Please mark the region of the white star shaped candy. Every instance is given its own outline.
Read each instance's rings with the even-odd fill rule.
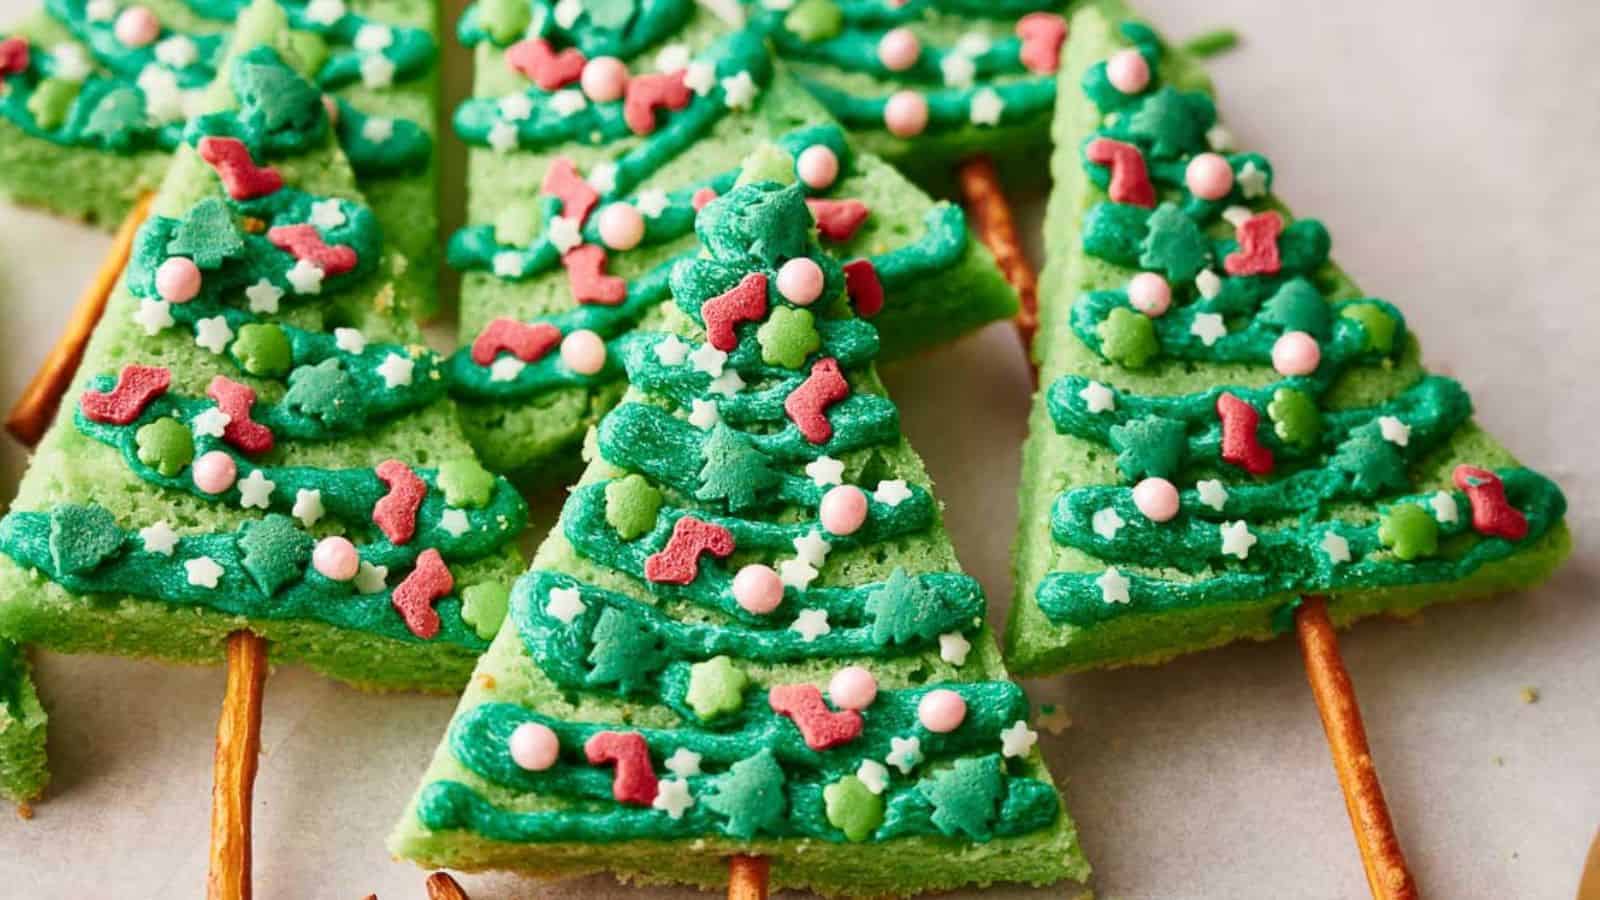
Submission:
[[[1237,174],[1236,180],[1244,197],[1248,199],[1254,199],[1263,196],[1267,193],[1268,174],[1257,166],[1254,161],[1246,162]]]
[[[809,586],[818,576],[819,570],[802,559],[788,559],[779,563],[778,569],[781,581],[785,586],[794,588],[798,590],[806,590]]]
[[[715,84],[716,76],[714,67],[709,63],[702,61],[693,61],[686,67],[683,82],[688,87],[698,96],[705,96]]]
[[[940,68],[944,84],[949,87],[956,88],[965,88],[972,86],[976,72],[976,65],[971,57],[961,53],[949,53],[940,61]]]
[[[312,0],[305,6],[304,13],[305,17],[312,22],[323,25],[333,25],[345,16],[346,9],[342,0]]]
[[[1091,518],[1092,530],[1102,539],[1108,541],[1114,540],[1119,530],[1127,523],[1113,507],[1105,507],[1095,512]]]
[[[581,598],[577,588],[554,588],[549,591],[547,604],[545,609],[546,613],[564,623],[569,625],[588,608]]]
[[[959,37],[954,45],[955,52],[970,57],[980,56],[988,51],[993,43],[988,35],[978,31],[969,31],[964,33]]]
[[[1023,757],[1029,754],[1038,741],[1038,734],[1023,720],[1019,720],[1000,732],[1002,752],[1002,757]]]
[[[183,100],[174,72],[151,63],[142,70],[136,80],[136,84],[145,94],[145,112],[152,118],[160,122],[167,122],[181,117],[183,113]]]
[[[617,166],[611,163],[600,163],[593,168],[585,180],[594,190],[603,195],[607,195],[615,190],[618,171]]]
[[[196,323],[195,343],[215,354],[221,354],[233,338],[234,334],[225,317],[218,315],[211,317],[199,319]]]
[[[1438,491],[1430,498],[1429,503],[1436,519],[1443,524],[1455,523],[1459,517],[1459,506],[1453,495],[1446,491]]]
[[[1196,488],[1200,502],[1210,507],[1216,511],[1222,511],[1229,495],[1228,491],[1220,480],[1212,479],[1197,481]]]
[[[1336,564],[1349,562],[1352,558],[1348,540],[1336,532],[1329,529],[1320,543],[1320,547],[1332,563]]]
[[[1408,445],[1411,430],[1410,426],[1393,416],[1382,416],[1377,420],[1381,435],[1385,440],[1398,446],[1404,447]]]
[[[555,5],[553,12],[556,23],[563,29],[570,29],[584,12],[583,4],[578,0],[560,0]]]
[[[674,366],[681,365],[687,357],[690,346],[675,335],[669,335],[655,344],[654,350],[656,357],[663,365]]]
[[[1222,152],[1232,149],[1234,142],[1230,130],[1219,124],[1207,129],[1206,138],[1209,147],[1214,151]]]
[[[842,461],[826,455],[822,455],[805,466],[805,473],[818,486],[839,485],[843,483],[843,475],[844,465]]]
[[[509,355],[503,355],[495,360],[490,366],[490,379],[494,382],[508,382],[516,379],[526,368],[526,364],[519,358]]]
[[[1131,602],[1130,591],[1130,582],[1116,567],[1109,567],[1094,581],[1100,590],[1102,601],[1109,604],[1126,604]]]
[[[913,495],[904,479],[888,479],[879,481],[877,487],[873,493],[873,499],[894,508]]]
[[[70,82],[81,83],[86,79],[92,70],[89,60],[82,47],[76,44],[64,43],[52,47],[50,54],[54,67],[54,76]]]
[[[702,755],[681,746],[669,757],[665,761],[665,767],[678,777],[686,779],[690,776],[701,774]]]
[[[950,632],[939,635],[940,656],[943,661],[953,666],[960,667],[964,665],[971,649],[971,644],[960,632]]]
[[[252,508],[267,509],[270,505],[270,498],[275,488],[275,483],[264,476],[260,469],[254,469],[244,478],[237,482],[237,486],[240,493],[240,503],[243,508]]]
[[[311,224],[321,229],[330,230],[346,223],[347,219],[343,211],[341,203],[336,197],[323,200],[315,201],[312,205],[309,220]]]
[[[691,52],[688,46],[682,43],[673,43],[662,46],[654,58],[654,64],[657,72],[664,73],[676,72],[684,68],[689,64],[691,57]]]
[[[230,416],[215,406],[210,406],[198,413],[191,421],[191,427],[196,437],[203,437],[221,438],[231,420]]]
[[[313,295],[320,294],[325,273],[321,267],[306,259],[299,259],[295,264],[285,275],[295,293],[302,295]]]
[[[220,565],[208,556],[200,556],[184,562],[187,583],[193,586],[215,589],[219,583],[220,578],[224,571]]]
[[[824,564],[827,556],[831,549],[831,544],[823,538],[820,530],[814,529],[801,537],[794,539],[792,543],[798,557],[803,561],[813,566],[819,567]]]
[[[1215,271],[1210,269],[1204,269],[1195,278],[1196,289],[1204,299],[1212,299],[1220,293],[1222,288],[1222,281]]]
[[[516,126],[510,122],[502,120],[496,122],[491,126],[487,136],[488,146],[500,153],[507,153],[517,148],[518,144],[518,131]]]
[[[279,309],[279,302],[284,292],[266,278],[261,278],[254,284],[246,288],[244,292],[251,312],[266,314],[276,314]]]
[[[1208,347],[1212,346],[1223,336],[1227,335],[1227,328],[1223,318],[1220,314],[1210,313],[1197,313],[1194,317],[1190,329],[1190,333],[1199,338],[1204,345]]]
[[[142,529],[138,532],[145,551],[171,557],[174,553],[175,548],[179,540],[179,536],[164,519]]]
[[[652,802],[652,808],[666,812],[669,818],[676,820],[681,818],[689,807],[694,806],[695,800],[691,794],[687,781],[680,779],[669,779],[658,782],[657,793]]]
[[[909,774],[923,759],[920,744],[920,739],[916,737],[905,738],[891,737],[891,749],[885,760],[890,765],[898,769],[903,774]]]
[[[864,759],[860,764],[856,772],[856,776],[869,791],[876,795],[881,795],[887,788],[890,775],[888,770],[883,764],[871,759]]]
[[[394,125],[393,120],[386,117],[374,117],[367,118],[361,127],[361,134],[366,141],[377,144],[385,143],[392,138]]]
[[[569,217],[561,216],[553,216],[548,224],[546,231],[547,238],[560,254],[564,254],[583,242],[578,223]]]
[[[363,561],[359,564],[357,574],[354,580],[354,584],[358,593],[370,595],[384,591],[387,587],[388,567]]]
[[[522,254],[516,251],[501,251],[494,254],[492,258],[492,270],[497,277],[505,279],[518,278],[522,273],[523,267]]]
[[[1110,388],[1099,382],[1091,381],[1078,392],[1078,396],[1084,401],[1087,411],[1092,414],[1097,414],[1114,410],[1116,406],[1114,393]]]
[[[1231,555],[1241,560],[1246,559],[1252,547],[1258,542],[1258,538],[1249,531],[1246,522],[1240,520],[1223,524],[1219,526],[1221,541],[1221,552],[1225,555]]]
[[[827,633],[831,630],[828,620],[827,611],[822,609],[803,609],[798,614],[789,629],[798,633],[804,642],[810,642]]]
[[[727,359],[727,353],[716,348],[708,342],[699,346],[688,357],[693,369],[713,377],[721,375]]]
[[[669,200],[665,191],[658,189],[649,189],[639,193],[635,199],[634,204],[641,214],[647,218],[658,218],[668,205]]]
[[[114,18],[117,12],[117,5],[115,0],[89,0],[85,7],[86,14],[89,21],[98,22],[109,21]]]
[[[472,530],[466,513],[459,509],[447,509],[440,515],[439,528],[454,537],[459,537]]]
[[[504,96],[498,101],[497,108],[502,119],[513,122],[525,120],[530,117],[533,111],[532,99],[526,93],[517,93]]]
[[[291,513],[296,518],[307,528],[314,526],[323,516],[325,512],[320,490],[316,489],[298,489]]]
[[[155,48],[155,57],[160,63],[173,68],[182,69],[194,64],[198,59],[198,49],[193,40],[183,35],[174,35],[160,41]]]
[[[380,51],[392,45],[394,36],[391,27],[378,23],[368,23],[362,25],[358,30],[352,42],[354,47],[359,50],[370,53]]]
[[[694,426],[702,430],[709,430],[721,421],[719,412],[715,402],[711,400],[696,398],[691,400],[691,412],[687,420]]]
[[[991,88],[984,88],[975,92],[970,103],[969,114],[970,120],[977,125],[994,126],[999,124],[1004,107],[1004,102],[999,94]]]
[[[362,354],[366,348],[367,342],[362,332],[358,329],[347,327],[334,328],[335,346],[344,352],[356,355]]]
[[[708,386],[708,391],[725,397],[732,397],[745,387],[745,383],[740,375],[735,371],[730,369],[713,379]]]
[[[552,95],[549,101],[550,108],[560,116],[567,117],[579,112],[587,106],[587,101],[581,91],[573,89],[564,89],[556,92]]]
[[[391,352],[377,368],[377,372],[384,378],[385,386],[391,389],[411,384],[413,379],[414,361],[407,356]]]
[[[138,308],[133,316],[135,323],[141,326],[147,336],[153,336],[174,325],[175,321],[171,314],[169,301],[154,299],[140,299]]]

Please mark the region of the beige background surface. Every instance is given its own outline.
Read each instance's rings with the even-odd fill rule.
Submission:
[[[1314,4],[1232,0],[1147,0],[1141,6],[1174,37],[1228,24],[1245,34],[1243,47],[1215,63],[1225,119],[1243,143],[1273,157],[1284,197],[1331,226],[1338,256],[1372,293],[1401,304],[1437,367],[1462,377],[1477,401],[1481,422],[1568,489],[1578,554],[1552,584],[1530,595],[1430,612],[1423,623],[1365,623],[1343,639],[1395,816],[1424,893],[1437,898],[1571,898],[1587,844],[1600,820],[1600,529],[1595,378],[1600,375],[1600,304],[1595,259],[1600,250],[1600,55],[1600,8],[1580,1],[1396,0]],[[1033,699],[1063,703],[1074,725],[1043,744],[1077,817],[1102,896],[1113,898],[1338,898],[1364,894],[1361,872],[1295,646],[1285,641],[1203,654],[1163,667],[1030,683]],[[204,883],[211,747],[222,672],[44,654],[39,675],[52,710],[53,789],[31,823],[0,815],[0,896],[40,899],[199,897]],[[422,873],[387,859],[381,843],[452,710],[449,699],[365,696],[292,668],[268,681],[264,756],[257,792],[257,891],[260,898],[421,898]],[[888,374],[908,431],[939,481],[964,561],[989,589],[998,623],[1010,591],[1007,556],[1029,383],[1012,334],[1002,325]],[[102,236],[43,216],[0,207],[0,401],[10,403],[47,347],[107,242]],[[468,879],[473,898],[674,896],[672,892],[626,891],[601,878],[555,889],[504,878]],[[0,438],[0,498],[9,496],[26,458],[17,446]],[[0,21],[22,13],[28,0],[0,0]],[[985,897],[1059,897],[1059,892],[995,891]]]

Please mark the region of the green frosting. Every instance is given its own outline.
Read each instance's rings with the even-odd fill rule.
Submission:
[[[480,0],[466,7],[456,29],[461,42],[470,47],[486,41],[500,47],[510,45],[526,35],[539,37],[557,46],[574,46],[587,57],[610,56],[628,59],[661,42],[680,30],[695,12],[695,0],[582,0],[581,11],[569,26],[561,25],[554,12],[554,3],[547,0]]]

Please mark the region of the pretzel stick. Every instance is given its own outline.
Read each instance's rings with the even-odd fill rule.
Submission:
[[[428,900],[469,900],[468,895],[456,880],[444,871],[438,871],[429,875],[425,882],[425,887]]]
[[[1327,740],[1374,900],[1414,900],[1419,896],[1393,825],[1370,750],[1353,686],[1342,659],[1324,596],[1307,596],[1295,613],[1295,625],[1309,684],[1318,707]]]
[[[144,193],[138,199],[116,232],[111,249],[75,306],[62,336],[50,351],[8,415],[5,426],[10,433],[26,446],[32,447],[41,439],[76,371],[90,335],[103,314],[110,294],[117,283],[131,253],[133,241],[139,227],[148,215],[154,194]]]
[[[251,822],[254,781],[258,765],[264,681],[267,673],[268,641],[246,630],[231,633],[227,642],[227,674],[226,689],[217,731],[214,770],[208,900],[250,900],[252,893]]]
[[[737,855],[729,858],[729,873],[728,900],[767,900],[770,864],[768,860],[758,856]]]
[[[1037,275],[1024,254],[1011,211],[992,159],[979,154],[961,163],[958,168],[958,183],[965,206],[972,218],[974,230],[993,255],[1000,270],[1019,295],[1020,309],[1014,320],[1025,354],[1030,355],[1038,322]]]

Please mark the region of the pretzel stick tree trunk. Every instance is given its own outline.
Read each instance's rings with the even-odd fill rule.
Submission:
[[[1306,597],[1295,613],[1295,626],[1313,696],[1316,702],[1374,900],[1414,900],[1418,894],[1393,825],[1370,752],[1353,686],[1339,652],[1337,637],[1327,613],[1325,597]],[[1015,325],[1037,382],[1032,353],[1033,337],[1037,328],[1037,276],[1023,253],[1011,213],[992,162],[980,156],[963,164],[959,171],[960,190],[977,234],[994,255],[999,266],[1020,295],[1021,308]]]
[[[252,895],[251,825],[254,781],[258,766],[264,685],[267,672],[268,641],[244,629],[230,635],[227,644],[227,671],[226,688],[217,731],[214,765],[208,900],[248,900]]]

